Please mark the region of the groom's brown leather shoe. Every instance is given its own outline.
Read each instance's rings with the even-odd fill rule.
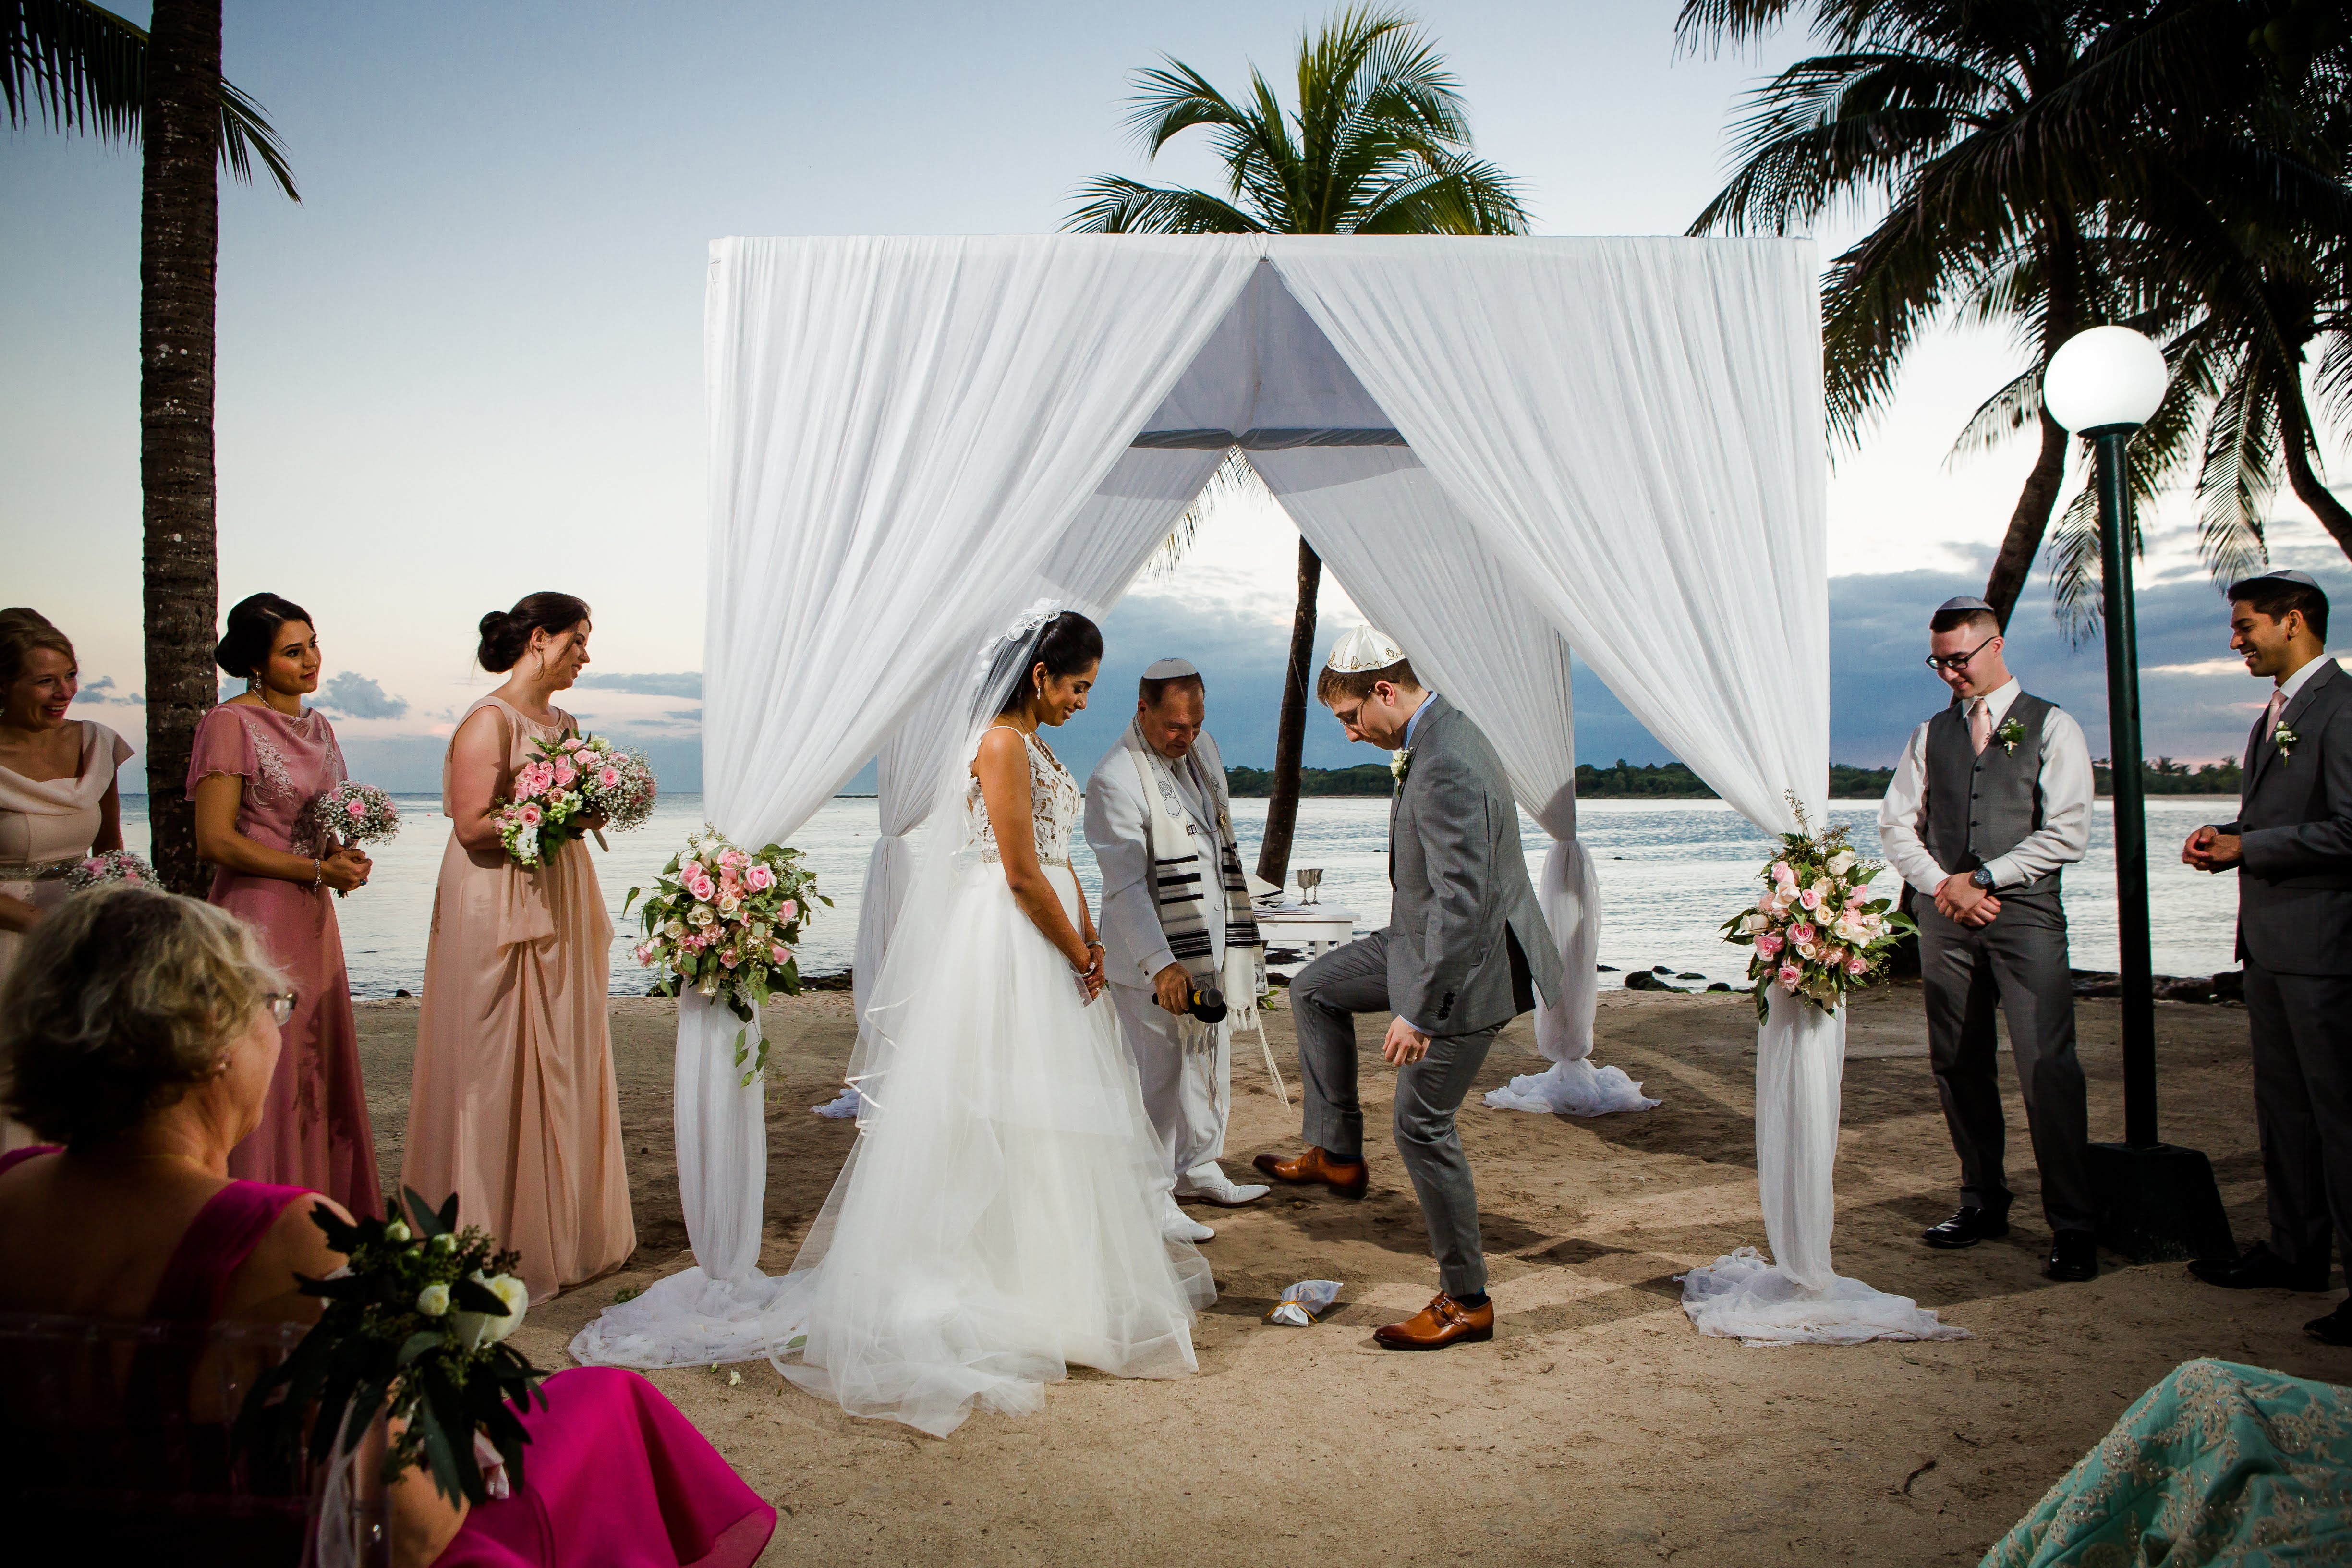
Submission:
[[[1374,1330],[1374,1339],[1386,1348],[1408,1351],[1433,1350],[1458,1342],[1491,1342],[1494,1331],[1494,1309],[1492,1300],[1475,1309],[1464,1306],[1441,1290],[1423,1310],[1402,1322],[1385,1325]]]
[[[1279,1182],[1297,1184],[1322,1183],[1337,1194],[1348,1198],[1362,1198],[1369,1185],[1369,1169],[1366,1162],[1340,1162],[1318,1146],[1310,1146],[1301,1154],[1286,1161],[1268,1152],[1255,1157],[1255,1168]]]

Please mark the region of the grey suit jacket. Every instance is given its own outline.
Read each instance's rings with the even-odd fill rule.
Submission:
[[[2352,676],[2326,658],[2282,712],[2282,726],[2298,735],[2290,755],[2282,755],[2258,717],[2244,754],[2240,817],[2220,828],[2242,839],[2237,954],[2277,973],[2352,975]]]
[[[1563,994],[1559,955],[1528,878],[1516,805],[1498,756],[1474,721],[1434,694],[1415,725],[1405,779],[1392,800],[1390,866],[1392,902],[1388,954],[1389,999],[1395,1014],[1434,1036],[1468,1034],[1500,1025],[1534,1007],[1537,991],[1549,1001]]]

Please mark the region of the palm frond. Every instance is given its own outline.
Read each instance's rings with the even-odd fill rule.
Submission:
[[[2030,425],[2039,428],[2042,408],[2042,367],[2038,363],[2019,374],[1982,403],[1965,425],[1944,460],[1948,470],[1967,458],[1990,453]]]
[[[1265,226],[1250,215],[1204,192],[1187,188],[1153,186],[1120,176],[1104,175],[1085,184],[1073,195],[1082,203],[1064,224],[1066,233],[1190,235],[1265,232]]]
[[[2218,581],[2228,582],[2250,574],[2267,560],[2262,517],[2280,481],[2276,404],[2269,378],[2250,359],[2242,359],[2215,399],[2207,423],[2198,481],[2200,549]]]
[[[1711,52],[1727,43],[1735,48],[1758,42],[1777,29],[1797,0],[1685,0],[1675,22],[1676,50],[1698,54],[1704,46]]]
[[[6,0],[0,20],[0,88],[12,128],[38,120],[56,131],[89,132],[107,141],[135,141],[145,100],[148,32],[114,13],[84,0]],[[289,199],[300,200],[283,143],[259,107],[247,94],[224,79],[217,86],[221,108],[220,158],[235,178],[249,184],[257,159]]]
[[[1173,575],[1192,546],[1206,518],[1220,506],[1243,494],[1260,480],[1242,447],[1229,448],[1216,470],[1177,520],[1147,564],[1146,573],[1161,580]]]

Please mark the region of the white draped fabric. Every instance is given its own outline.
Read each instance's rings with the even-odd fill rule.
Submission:
[[[1640,721],[1748,817],[1771,831],[1793,826],[1790,798],[1818,812],[1826,790],[1828,721],[1822,416],[1813,254],[1806,241],[1164,237],[723,240],[713,247],[707,333],[711,430],[704,783],[716,824],[743,842],[784,837],[905,723],[958,656],[1042,583],[1092,603],[1127,580],[1175,510],[1159,491],[1105,508],[1115,473],[1213,468],[1215,449],[1129,452],[1139,431],[1275,432],[1245,447],[1294,446],[1285,430],[1346,427],[1374,442],[1397,430],[1418,462],[1377,477],[1382,505],[1324,510],[1293,487],[1318,549],[1496,739],[1520,794],[1554,836],[1574,842],[1564,647],[1575,647]],[[686,1217],[698,1265],[610,1313],[574,1343],[589,1358],[625,1339],[638,1365],[699,1361],[772,1292],[757,1270],[765,1159],[760,1089],[738,1086],[730,1021],[691,996],[681,1008],[676,1123]],[[1722,1332],[1796,1299],[1815,1308],[1808,1332],[1888,1315],[1887,1299],[1830,1272],[1828,1240],[1843,1020],[1802,1010],[1759,1033],[1759,1163],[1774,1268],[1731,1258],[1693,1278]],[[1591,870],[1570,851],[1545,868],[1545,894],[1565,925],[1590,930]],[[1464,598],[1496,587],[1483,627],[1433,615],[1438,581]],[[1543,1033],[1559,1062],[1590,1049],[1569,1000]],[[1417,548],[1430,559],[1388,575],[1380,552]],[[1436,563],[1438,530],[1478,545]],[[1539,724],[1506,716],[1551,703]]]

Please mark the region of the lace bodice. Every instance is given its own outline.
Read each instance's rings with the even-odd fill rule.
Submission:
[[[1041,865],[1069,864],[1072,837],[1080,821],[1084,798],[1074,778],[1044,742],[1032,734],[1023,734],[1030,768],[1035,853]],[[971,776],[966,792],[964,851],[990,863],[1001,861],[1001,854],[988,814],[980,780]]]

